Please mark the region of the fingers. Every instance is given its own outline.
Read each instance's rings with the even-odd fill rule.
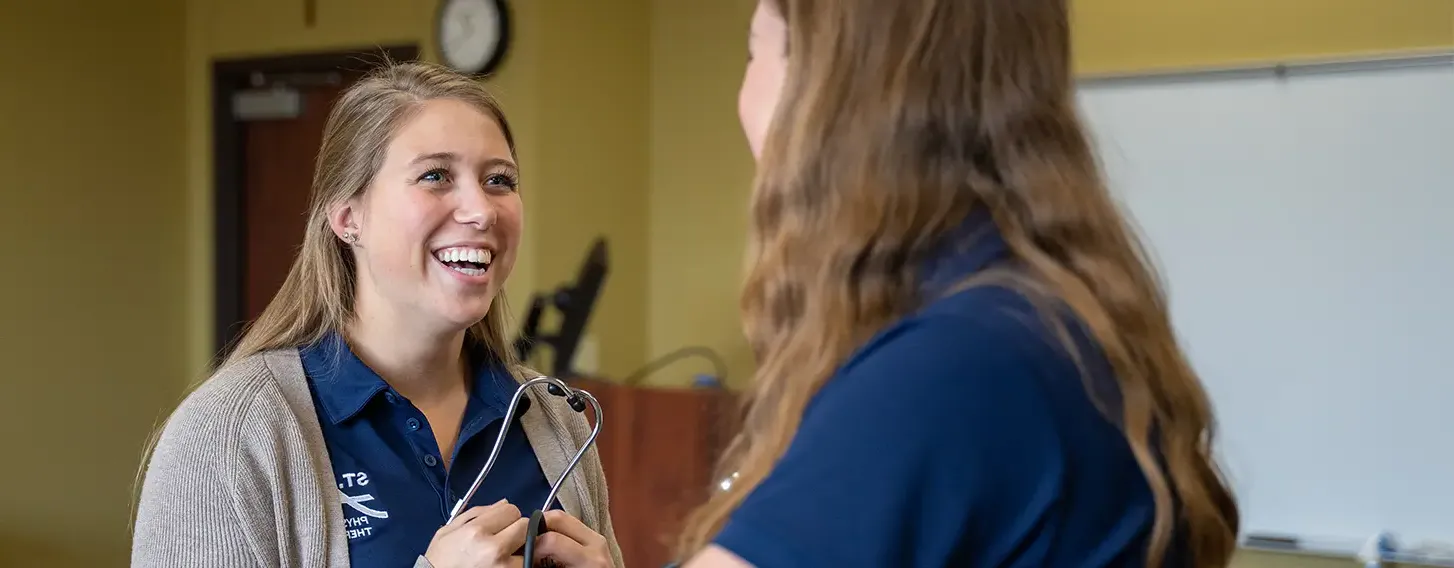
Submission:
[[[544,512],[546,526],[549,531],[559,533],[570,538],[581,546],[590,547],[604,546],[606,542],[604,537],[587,526],[581,521],[562,510],[555,509]]]
[[[547,532],[537,537],[535,554],[537,559],[548,558],[563,566],[591,566],[592,555],[587,548],[569,536],[556,532]]]
[[[500,550],[511,551],[519,550],[524,544],[528,530],[529,518],[518,518],[515,521],[497,532],[496,535],[496,541]]]
[[[474,506],[461,513],[455,520],[441,529],[440,534],[446,534],[467,526],[486,534],[492,535],[509,526],[511,522],[521,518],[519,508],[503,499],[493,504],[484,506]]]

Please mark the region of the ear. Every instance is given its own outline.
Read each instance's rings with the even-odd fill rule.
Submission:
[[[337,204],[328,212],[328,219],[330,227],[335,236],[341,240],[345,240],[345,234],[351,234],[356,237],[360,236],[363,217],[359,201],[355,196]]]

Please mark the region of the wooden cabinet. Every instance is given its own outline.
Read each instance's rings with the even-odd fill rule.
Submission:
[[[703,501],[718,480],[711,478],[718,455],[734,433],[738,397],[729,391],[715,389],[627,387],[598,379],[578,379],[572,383],[591,392],[600,401],[606,419],[597,442],[608,482],[614,528],[628,568],[657,568],[671,560],[677,534],[686,513]]]

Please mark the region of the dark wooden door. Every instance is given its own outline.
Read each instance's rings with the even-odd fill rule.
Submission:
[[[301,98],[301,112],[295,117],[245,121],[240,125],[244,157],[243,210],[243,317],[250,322],[260,314],[282,285],[302,243],[315,161],[327,116],[343,85],[318,85],[296,90]]]
[[[326,118],[339,93],[383,61],[417,61],[417,45],[399,45],[346,51],[301,53],[214,61],[212,68],[213,113],[214,313],[215,363],[222,361],[247,323],[255,319],[278,291],[301,245],[314,163]],[[261,94],[276,95],[275,88],[298,93],[297,104]]]

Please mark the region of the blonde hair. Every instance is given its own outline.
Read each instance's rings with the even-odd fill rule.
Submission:
[[[263,351],[311,344],[331,332],[341,332],[353,315],[356,268],[352,249],[340,241],[330,228],[328,214],[335,206],[364,192],[380,168],[391,139],[426,100],[451,99],[465,102],[494,119],[502,130],[512,153],[516,149],[510,126],[494,97],[476,80],[438,65],[418,62],[386,63],[348,88],[334,104],[325,126],[316,164],[303,243],[281,288],[256,320],[250,324],[225,361],[225,365]],[[483,319],[469,328],[466,340],[482,346],[511,369],[516,368],[516,356],[505,335],[507,307],[502,289]]]
[[[741,303],[744,330],[759,360],[755,380],[747,395],[742,429],[724,454],[718,474],[738,477],[690,515],[678,548],[685,559],[707,544],[749,493],[767,476],[793,439],[806,405],[842,362],[872,334],[927,300],[920,296],[917,267],[974,211],[986,211],[1005,240],[1017,269],[979,276],[966,286],[1009,282],[1053,320],[1067,307],[1083,322],[1114,369],[1122,399],[1120,425],[1155,500],[1155,518],[1147,553],[1147,565],[1161,565],[1175,539],[1196,566],[1224,566],[1231,560],[1239,522],[1238,507],[1212,455],[1215,422],[1207,394],[1177,343],[1159,284],[1133,233],[1112,201],[1074,104],[1067,0],[775,0],[766,3],[788,23],[788,75],[765,145],[752,194],[749,266]]]
[[[316,162],[303,242],[280,289],[255,321],[251,322],[219,367],[226,367],[259,352],[310,345],[330,333],[342,333],[354,314],[356,267],[352,249],[340,241],[329,225],[328,214],[335,206],[366,191],[382,165],[390,141],[426,100],[452,99],[468,103],[494,120],[502,131],[513,155],[516,145],[508,122],[496,100],[477,80],[439,65],[421,62],[396,63],[387,60],[344,91],[329,112]],[[485,317],[466,330],[466,344],[485,348],[513,374],[519,372],[519,361],[505,334],[508,307],[502,289],[493,300]],[[134,524],[142,477],[163,429],[155,429],[146,444],[135,481],[132,514]]]

